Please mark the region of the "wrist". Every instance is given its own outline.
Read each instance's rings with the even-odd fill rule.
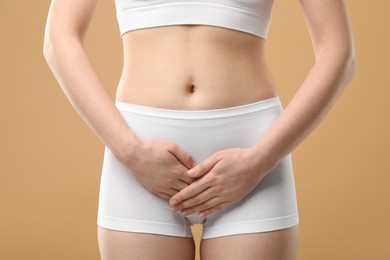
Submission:
[[[269,149],[266,149],[266,148],[259,145],[255,145],[247,149],[249,153],[249,154],[252,158],[252,160],[255,164],[257,169],[263,174],[267,174],[269,172],[279,163],[280,159],[278,156]]]
[[[121,141],[118,145],[113,148],[112,151],[114,155],[119,161],[124,162],[131,162],[135,155],[141,143],[139,139],[138,140],[135,136],[132,136],[132,137]]]

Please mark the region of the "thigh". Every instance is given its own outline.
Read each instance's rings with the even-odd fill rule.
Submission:
[[[273,231],[247,234],[234,235],[208,239],[205,239],[201,241],[200,251],[202,260],[238,260],[242,259],[251,260],[295,260],[298,252],[299,242],[299,225],[295,225],[295,226],[288,228]]]
[[[101,258],[103,260],[128,260],[137,259],[150,260],[154,259],[169,260],[193,260],[195,255],[195,248],[193,238],[188,238],[142,233],[126,232],[111,230],[98,226],[98,241]]]

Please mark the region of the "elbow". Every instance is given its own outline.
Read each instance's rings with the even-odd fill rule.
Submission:
[[[345,52],[346,54],[347,66],[346,66],[348,71],[352,76],[355,75],[356,71],[356,56],[355,47],[353,41],[350,41],[348,47]]]
[[[356,63],[356,55],[354,41],[351,39],[342,44],[340,44],[340,50],[342,53],[341,57],[345,58],[344,59],[344,64],[346,77],[349,82],[352,79],[356,73],[356,68],[357,70]]]
[[[43,58],[44,56],[45,60],[48,60],[49,55],[51,48],[51,44],[47,41],[49,40],[45,39],[43,45]]]
[[[48,63],[49,61],[53,55],[55,48],[55,42],[56,40],[51,37],[50,37],[46,34],[44,38],[43,45],[43,51],[42,49],[43,56]]]
[[[48,63],[54,56],[55,56],[57,51],[60,47],[62,43],[60,42],[64,39],[52,38],[54,37],[45,36],[43,43],[43,56]]]
[[[351,44],[351,45],[347,47],[345,46],[338,49],[335,49],[332,53],[329,58],[333,61],[333,65],[336,70],[339,71],[339,75],[343,85],[344,85],[345,88],[353,78],[355,76],[357,68],[356,61],[356,57],[355,50],[353,46],[353,44]]]
[[[356,63],[356,59],[355,52],[353,52],[353,55],[352,55],[350,63],[351,63],[350,65],[352,73],[354,76],[356,73],[357,67]]]
[[[351,81],[354,76],[355,76],[357,68],[356,61],[356,57],[355,50],[354,48],[350,48],[346,53],[345,57],[345,77],[348,82]]]
[[[44,34],[43,45],[43,56],[47,62],[50,55],[51,51],[52,53],[54,39],[53,38],[53,30],[49,30],[47,27]]]
[[[340,41],[336,43],[334,42],[318,49],[316,53],[316,62],[321,63],[326,63],[333,67],[339,74],[344,80],[349,81],[353,78],[357,70],[355,49],[353,41],[346,41],[340,42]]]
[[[71,33],[62,33],[60,34],[52,32],[48,31],[50,32],[45,33],[44,39],[43,42],[43,50],[42,50],[44,58],[45,58],[47,62],[57,55],[63,53],[65,49],[73,48],[74,44],[77,43],[77,44],[81,43],[81,41],[78,37]]]

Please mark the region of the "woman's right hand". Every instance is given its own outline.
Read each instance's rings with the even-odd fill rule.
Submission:
[[[139,140],[132,150],[131,154],[120,160],[123,164],[131,170],[138,182],[151,192],[168,201],[175,194],[190,184],[195,180],[187,175],[186,171],[196,165],[191,156],[182,148],[178,145],[170,141],[154,139],[150,139],[148,140]]]

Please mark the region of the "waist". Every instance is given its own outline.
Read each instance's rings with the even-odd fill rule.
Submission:
[[[127,33],[123,36],[124,52],[124,64],[116,95],[117,100],[129,103],[159,108],[185,110],[193,110],[216,109],[248,104],[277,96],[273,80],[266,64],[264,54],[264,47],[265,41],[258,37],[246,33],[219,27],[196,25],[180,25],[178,26],[166,26],[132,31]]]
[[[283,109],[279,96],[270,98],[255,102],[248,103],[243,105],[234,106],[216,109],[192,110],[181,110],[171,109],[152,107],[123,102],[118,100],[114,103],[121,113],[141,116],[145,119],[147,117],[152,119],[152,121],[158,118],[178,120],[194,120],[192,121],[213,119],[230,120],[226,118],[248,116],[252,116],[255,114],[263,119],[268,119],[265,115],[270,113],[270,111],[276,111],[278,115]]]

